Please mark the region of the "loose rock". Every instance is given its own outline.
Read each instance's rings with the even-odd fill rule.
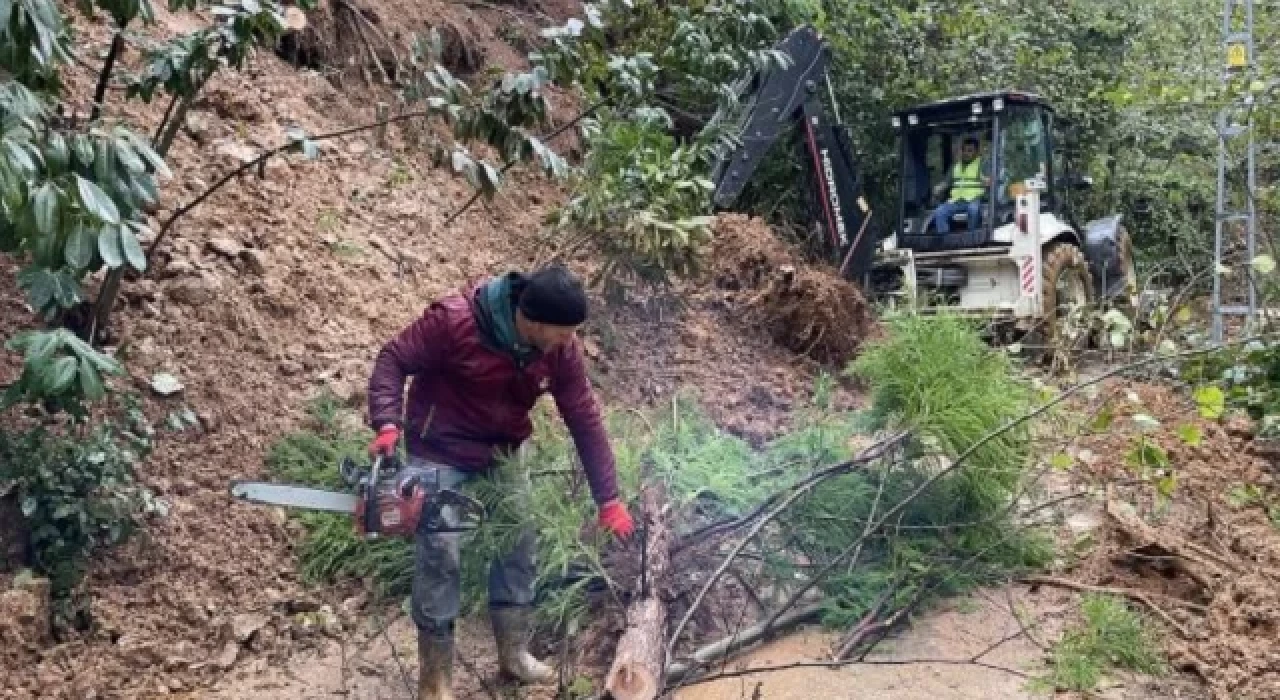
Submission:
[[[0,593],[0,645],[20,647],[39,648],[51,642],[50,615],[50,584],[48,579],[29,576],[15,578],[14,589]]]
[[[224,671],[230,669],[235,663],[238,658],[240,650],[240,644],[233,640],[228,640],[223,646],[214,661],[215,666]]]
[[[270,622],[270,618],[266,615],[259,613],[246,613],[236,615],[232,618],[231,625],[232,635],[237,642],[244,644],[248,642],[250,638]]]
[[[151,380],[151,388],[159,395],[163,397],[168,397],[174,395],[183,391],[184,387],[182,383],[173,375],[168,373],[156,373]]]
[[[257,275],[265,275],[268,268],[267,257],[265,252],[257,249],[244,249],[241,253],[241,258],[245,261],[247,269],[251,272]]]
[[[228,258],[234,259],[240,256],[246,250],[241,244],[231,239],[225,238],[216,238],[210,240],[207,244],[207,248],[212,251]]]

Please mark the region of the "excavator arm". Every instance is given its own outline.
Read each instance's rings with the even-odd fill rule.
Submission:
[[[820,87],[826,83],[831,49],[816,30],[807,26],[792,30],[774,49],[787,57],[786,64],[756,72],[741,86],[737,121],[727,125],[735,147],[726,150],[712,168],[713,202],[717,209],[728,209],[733,205],[771,147],[782,135],[793,133],[790,127],[798,127],[803,157],[813,170],[814,194],[827,248],[844,276],[860,281],[871,266],[875,245],[866,231],[869,214],[847,127],[827,117],[820,99]],[[716,124],[727,118],[719,114],[711,123]]]

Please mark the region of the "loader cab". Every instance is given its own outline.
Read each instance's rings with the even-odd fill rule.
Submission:
[[[1006,247],[1012,243],[1016,196],[1024,181],[1040,176],[1048,186],[1041,199],[1043,211],[1056,211],[1052,152],[1053,111],[1042,99],[1029,93],[1001,92],[961,97],[904,110],[893,115],[892,124],[899,137],[901,170],[898,225],[885,247],[910,249],[918,253]],[[960,158],[963,144],[977,140],[983,175],[990,178],[976,207],[957,206],[943,207],[953,196],[944,186]],[[948,233],[939,232],[939,221],[945,215]],[[969,221],[969,212],[977,208],[980,222]]]

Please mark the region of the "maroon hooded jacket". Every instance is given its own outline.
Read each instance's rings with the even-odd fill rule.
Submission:
[[[452,295],[430,305],[421,316],[382,348],[375,363],[368,386],[370,422],[374,428],[390,423],[403,426],[408,454],[438,461],[470,472],[490,469],[498,453],[514,450],[532,434],[530,413],[539,397],[549,391],[576,444],[594,500],[601,505],[617,497],[615,462],[596,400],[587,379],[580,343],[576,339],[540,356],[521,371],[513,358],[486,345],[478,329],[473,307],[476,287],[467,294]],[[402,389],[409,376],[413,376],[405,412]]]

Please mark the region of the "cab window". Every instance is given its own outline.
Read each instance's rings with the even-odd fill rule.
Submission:
[[[1007,202],[1013,200],[1009,188],[1011,184],[1023,182],[1034,177],[1047,175],[1047,142],[1045,126],[1037,110],[1014,108],[1003,121],[1001,144],[1001,173],[1000,184],[1001,200]]]

